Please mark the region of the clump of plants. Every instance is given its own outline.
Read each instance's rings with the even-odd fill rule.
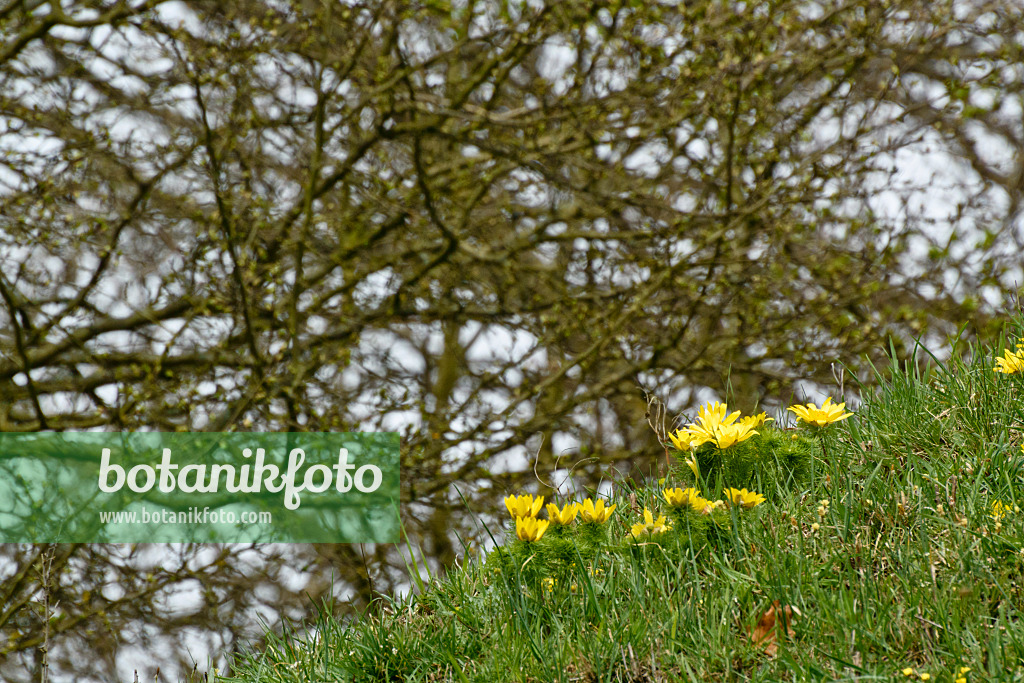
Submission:
[[[672,562],[699,552],[709,544],[721,546],[742,528],[744,517],[777,492],[793,488],[811,473],[813,458],[825,449],[825,428],[852,415],[829,398],[820,407],[812,404],[790,408],[806,428],[798,430],[777,430],[765,413],[742,417],[740,411],[729,412],[727,405],[715,401],[699,408],[697,420],[668,434],[665,447],[676,455],[667,477],[659,481],[660,496],[643,507],[642,517],[630,525],[628,533],[622,533],[611,521],[619,506],[599,498],[545,503],[544,496],[509,495],[503,500],[509,514],[508,543],[489,555],[487,565],[494,573],[516,578],[524,586],[553,592],[557,586],[578,586],[581,578],[594,577],[603,556],[610,562],[622,554],[641,552],[649,545],[657,545],[660,557]]]

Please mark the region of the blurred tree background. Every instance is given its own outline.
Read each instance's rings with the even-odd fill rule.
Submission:
[[[549,495],[571,466],[575,484],[594,487],[613,467],[630,477],[655,473],[665,454],[647,423],[647,395],[663,399],[670,418],[712,391],[745,409],[775,409],[798,393],[801,381],[832,383],[832,361],[858,372],[919,336],[939,342],[965,325],[968,337],[992,333],[1017,294],[1024,245],[1024,41],[1018,0],[688,0],[681,2],[542,0],[316,1],[14,0],[0,6],[0,430],[396,430],[402,433],[404,518],[413,547],[441,569],[484,535],[473,513],[495,514],[503,494],[526,487]],[[174,680],[209,651],[224,654],[262,633],[255,617],[301,619],[333,591],[337,614],[351,613],[407,581],[406,548],[346,546],[220,547],[0,546],[0,678],[39,681],[45,644],[53,679],[114,680],[116,667],[144,653],[148,679]]]

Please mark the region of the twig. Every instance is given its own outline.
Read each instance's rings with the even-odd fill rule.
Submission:
[[[42,659],[41,668],[40,683],[47,683],[48,677],[48,650],[50,630],[51,611],[56,608],[58,603],[51,605],[52,575],[52,566],[55,554],[55,545],[50,545],[44,553],[40,560],[40,572],[41,586],[43,590],[43,613],[44,625],[43,642],[39,648]]]
[[[644,390],[645,397],[647,404],[647,408],[645,412],[645,416],[650,427],[664,448],[666,460],[667,469],[671,469],[671,462],[667,444],[668,440],[667,434],[667,430],[665,426],[666,408],[663,402],[657,397]]]

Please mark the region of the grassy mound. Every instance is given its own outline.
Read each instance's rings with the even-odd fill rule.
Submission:
[[[457,568],[408,599],[391,601],[375,613],[345,626],[323,614],[312,639],[271,636],[267,648],[240,661],[232,680],[249,682],[350,681],[747,681],[857,680],[1024,681],[1024,513],[1024,357],[1004,354],[998,366],[991,353],[972,348],[947,364],[933,363],[927,373],[899,363],[851,417],[814,428],[804,419],[787,428],[729,414],[723,406],[708,406],[689,429],[672,434],[666,444],[676,463],[666,479],[618,490],[610,517],[583,509],[568,524],[549,523],[532,497],[508,503],[521,520],[509,519],[502,544],[485,559]],[[559,501],[552,514],[571,516],[571,501]]]

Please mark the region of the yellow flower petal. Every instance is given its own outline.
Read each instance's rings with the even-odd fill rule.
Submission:
[[[805,407],[801,405],[789,407],[787,410],[797,415],[798,419],[813,425],[821,427],[843,420],[851,416],[852,412],[844,412],[846,402],[834,405],[830,396],[822,404],[820,408],[809,402]]]

